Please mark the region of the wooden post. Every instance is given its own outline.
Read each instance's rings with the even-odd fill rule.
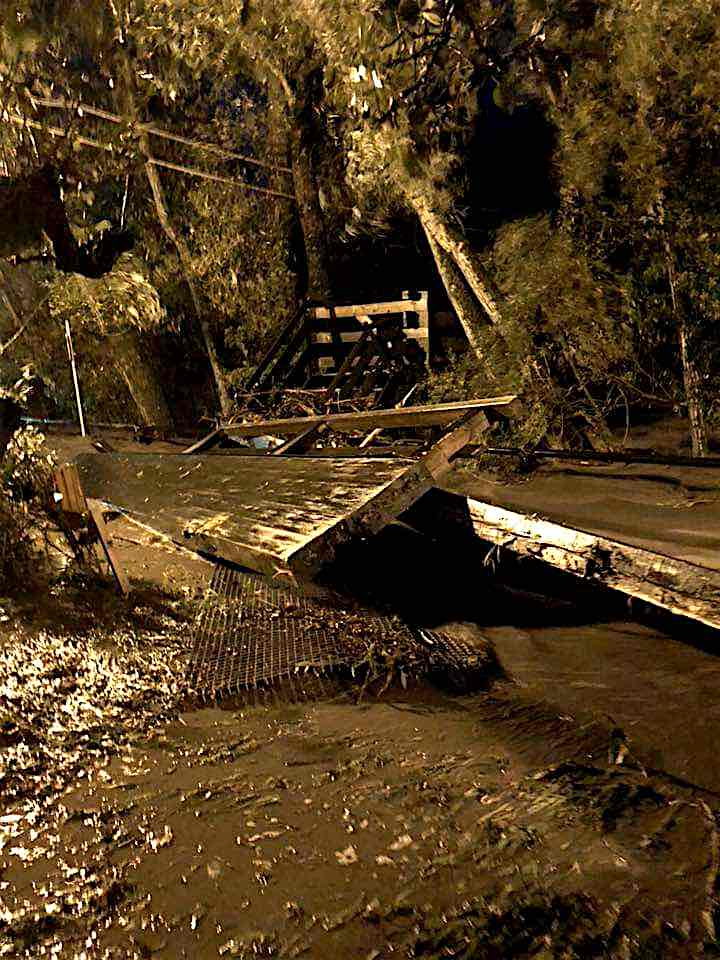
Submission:
[[[429,320],[428,291],[420,291],[420,299],[413,303],[413,310],[417,313],[419,322],[418,325],[419,334],[418,341],[422,346],[424,350],[426,359],[426,368],[430,371],[430,335]],[[406,290],[402,292],[402,297],[404,301],[410,299],[410,292]],[[405,319],[407,314],[403,314],[403,326],[406,326]]]
[[[130,592],[130,586],[126,573],[115,555],[112,545],[112,540],[105,522],[102,506],[97,500],[88,500],[88,509],[93,522],[98,539],[107,561],[123,596],[127,597]]]
[[[72,372],[78,414],[82,438],[86,436],[86,430],[81,397],[79,382],[70,326],[68,317],[65,321],[65,328],[66,344]]]
[[[122,594],[127,597],[130,592],[130,585],[126,574],[115,554],[112,545],[112,540],[105,522],[102,504],[97,500],[87,499],[82,489],[77,466],[73,464],[67,464],[55,470],[55,484],[59,497],[59,508],[66,515],[70,528],[73,532],[68,534],[72,546],[74,542],[74,530],[83,527],[88,527],[91,534],[100,545],[114,577]]]

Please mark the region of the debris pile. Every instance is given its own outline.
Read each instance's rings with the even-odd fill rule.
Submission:
[[[303,304],[280,333],[249,379],[247,385],[251,409],[260,405],[266,415],[279,416],[277,405],[287,390],[314,390],[314,412],[329,412],[333,405],[349,401],[359,410],[397,403],[410,387],[422,377],[424,369],[429,363],[429,337],[427,292],[412,300],[406,292],[401,300],[380,303],[342,306],[336,305],[317,306]]]

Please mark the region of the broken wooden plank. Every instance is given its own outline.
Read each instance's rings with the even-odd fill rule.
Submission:
[[[182,545],[207,556],[225,560],[271,576],[287,573],[296,566],[303,567],[303,551],[315,538],[324,541],[326,533],[379,494],[414,463],[402,460],[358,459],[329,460],[294,457],[136,454],[82,454],[76,462],[86,488],[94,497],[111,502]],[[315,556],[319,561],[326,553],[320,546]]]
[[[353,537],[368,537],[377,533],[404,512],[425,493],[431,489],[437,480],[451,469],[451,459],[467,443],[477,439],[487,428],[489,423],[484,412],[480,411],[469,417],[459,429],[451,431],[435,444],[425,456],[411,465],[407,464],[376,496],[369,498],[357,508],[345,514],[335,526],[327,531],[325,536],[309,542],[297,558],[296,569],[306,576],[312,576],[324,565],[334,560],[340,547]]]
[[[337,305],[331,308],[325,307],[315,307],[312,312],[314,319],[331,319],[333,315],[337,318],[345,318],[363,316],[368,317],[395,313],[416,312],[427,308],[427,300],[422,297],[417,300],[403,299],[378,303],[347,305]]]
[[[76,531],[81,528],[86,528],[90,537],[90,543],[99,543],[108,562],[111,571],[123,595],[128,596],[130,587],[127,577],[112,548],[112,540],[105,522],[102,505],[96,500],[86,498],[81,482],[77,466],[71,463],[60,466],[55,472],[54,476],[56,491],[59,496],[58,505],[66,523],[60,524],[78,559],[82,555],[79,549],[80,541],[76,535]]]
[[[81,517],[88,513],[88,508],[85,497],[80,484],[77,469],[73,464],[60,465],[56,470],[54,477],[56,489],[60,498],[59,503],[63,512]]]
[[[503,409],[511,407],[516,398],[515,394],[503,396],[429,405],[321,415],[312,417],[302,417],[262,421],[257,423],[225,424],[223,428],[229,436],[248,438],[267,434],[289,436],[300,433],[313,424],[324,422],[333,430],[353,430],[368,431],[375,428],[391,429],[447,425],[469,412],[489,408]]]
[[[86,502],[93,522],[98,540],[114,577],[123,596],[127,597],[130,592],[130,585],[126,574],[113,549],[113,542],[104,518],[103,505],[96,500],[91,499]]]
[[[403,518],[426,533],[446,538],[453,534],[465,540],[470,538],[507,549],[519,555],[543,562],[555,568],[612,589],[720,630],[720,572],[688,561],[499,506],[442,490],[433,490],[419,501]]]

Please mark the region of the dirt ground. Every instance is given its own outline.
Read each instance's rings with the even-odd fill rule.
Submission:
[[[74,577],[46,594],[0,601],[0,956],[163,958],[257,957],[360,958],[656,958],[720,956],[716,935],[720,771],[713,727],[720,712],[720,661],[691,638],[628,620],[616,605],[587,605],[571,593],[556,601],[500,591],[478,577],[474,613],[458,612],[462,637],[492,640],[506,674],[480,695],[454,697],[421,683],[357,701],[357,691],[338,686],[322,702],[248,701],[205,705],[189,700],[184,681],[193,616],[211,568],[125,523],[114,525],[117,547],[136,589],[125,603],[108,587]],[[440,579],[442,558],[425,564],[427,581],[413,580],[418,595]]]

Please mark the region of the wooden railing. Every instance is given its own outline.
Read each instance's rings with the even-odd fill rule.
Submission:
[[[378,303],[342,305],[312,305],[304,303],[282,330],[265,355],[247,383],[247,390],[262,391],[275,387],[305,385],[315,377],[331,379],[337,375],[358,343],[363,340],[375,329],[392,329],[417,343],[424,356],[425,364],[429,366],[430,348],[428,302],[427,292],[421,292],[414,298],[405,290],[401,299]]]

